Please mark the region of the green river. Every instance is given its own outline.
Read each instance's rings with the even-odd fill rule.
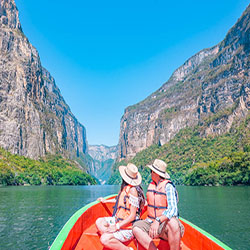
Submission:
[[[47,249],[52,243],[57,234],[72,214],[85,205],[95,200],[99,197],[117,193],[120,186],[100,186],[60,186],[0,187],[0,249],[19,249],[23,250],[36,249]],[[214,236],[233,249],[250,249],[250,187],[239,186],[235,187],[199,187],[177,186],[179,194],[179,204],[180,216],[190,221]]]

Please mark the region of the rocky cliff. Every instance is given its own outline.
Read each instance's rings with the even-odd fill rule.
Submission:
[[[32,46],[22,30],[14,0],[0,0],[0,103],[0,146],[13,153],[30,157],[35,159],[48,153],[60,153],[69,156],[78,156],[82,153],[86,153],[87,147],[85,128],[79,123],[64,100],[53,78],[47,70],[42,67],[37,50]]]
[[[88,153],[92,158],[93,160],[91,161],[90,168],[90,173],[94,176],[99,180],[101,184],[105,184],[109,178],[111,174],[111,170],[117,156],[118,146],[111,146],[111,147],[103,145],[89,145],[88,149]]]
[[[214,47],[207,49],[201,51],[189,59],[179,68],[174,72],[170,78],[161,88],[141,102],[126,109],[120,123],[119,153],[118,157],[121,159],[130,159],[139,152],[153,144],[163,145],[172,139],[182,128],[194,126],[210,119],[208,126],[200,132],[204,135],[218,135],[228,132],[231,127],[233,122],[246,116],[249,111],[250,105],[249,55],[250,45],[250,7],[249,5],[241,17],[228,33],[223,41]]]

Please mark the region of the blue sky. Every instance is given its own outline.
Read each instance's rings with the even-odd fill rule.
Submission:
[[[88,1],[82,0],[69,1],[63,0],[24,0],[16,0],[17,5],[23,30],[29,40],[38,50],[42,64],[53,76],[65,100],[78,120],[86,127],[88,144],[97,144],[114,145],[118,143],[119,136],[120,120],[126,107],[143,100],[167,81],[175,69],[182,65],[187,59],[204,48],[212,47],[224,39],[227,32],[236,22],[250,2],[246,0],[198,0],[191,1],[145,0],[113,0],[109,1],[97,0]]]

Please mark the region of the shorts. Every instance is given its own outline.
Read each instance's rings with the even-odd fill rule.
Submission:
[[[134,238],[132,231],[132,229],[120,229],[120,230],[113,233],[114,237],[119,240],[119,241],[124,242],[128,241]],[[109,225],[114,225],[116,224],[116,220],[115,217],[104,217],[104,218]]]
[[[133,225],[133,229],[134,227],[138,227],[143,231],[147,233],[149,233],[149,232],[152,222],[151,222],[147,220],[138,220],[140,221],[136,221]],[[167,226],[167,221],[162,223],[161,223],[158,229],[158,233],[159,237],[160,238],[164,240],[168,240],[168,234],[166,224]],[[180,221],[177,217],[173,217],[170,219],[174,219],[177,220],[178,223],[180,228],[181,238],[184,234],[184,227]]]

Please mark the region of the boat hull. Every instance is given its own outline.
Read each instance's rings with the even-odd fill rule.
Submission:
[[[60,250],[58,249],[67,250],[71,249],[78,250],[90,250],[105,249],[102,245],[100,241],[100,237],[95,226],[95,222],[97,218],[102,217],[106,217],[111,216],[114,204],[110,203],[101,203],[96,201],[87,205],[81,209],[76,212],[69,220],[65,225],[53,243],[50,249],[53,250]],[[184,219],[180,218],[185,228],[185,232],[181,242],[182,250],[186,250],[193,249],[212,250],[231,249],[220,241],[203,230],[192,224]],[[157,246],[159,250],[164,249],[164,250],[169,249],[168,242],[160,239],[155,239],[154,241]],[[126,243],[126,244],[134,249],[144,250],[144,248],[138,244],[136,240],[133,240]],[[143,212],[142,218],[146,218],[146,208]],[[106,197],[106,199],[114,198],[114,194],[110,196]]]

